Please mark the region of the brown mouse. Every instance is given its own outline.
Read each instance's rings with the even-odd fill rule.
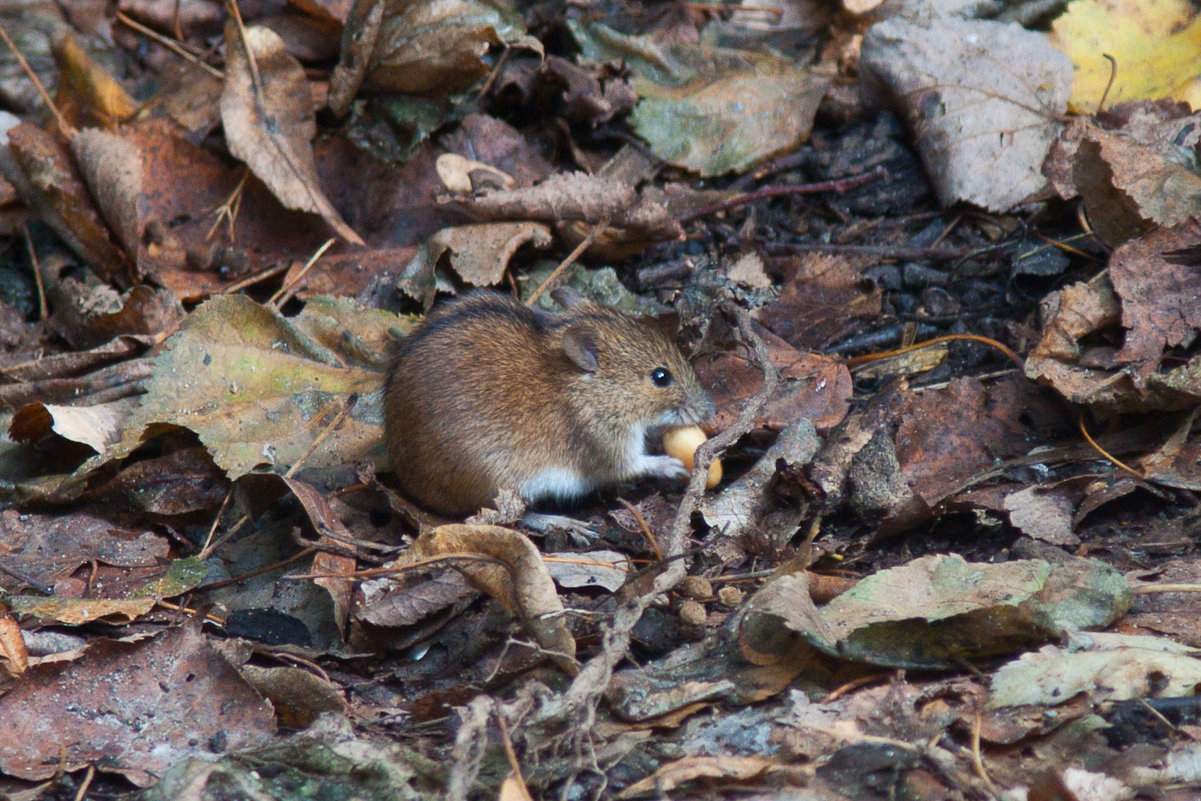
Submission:
[[[675,457],[647,454],[645,441],[648,429],[697,424],[713,414],[715,404],[676,345],[652,324],[561,290],[553,296],[567,308],[557,314],[531,310],[510,297],[492,292],[472,292],[439,306],[402,341],[389,366],[384,393],[385,437],[391,462],[403,491],[427,509],[455,517],[470,514],[491,503],[502,487],[513,489],[527,501],[576,499],[598,487],[646,476],[686,478],[684,465]]]

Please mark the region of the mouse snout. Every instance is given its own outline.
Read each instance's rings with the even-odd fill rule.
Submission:
[[[716,410],[716,406],[713,398],[708,391],[698,386],[690,391],[677,411],[680,423],[687,425],[693,425],[701,423],[713,416]]]

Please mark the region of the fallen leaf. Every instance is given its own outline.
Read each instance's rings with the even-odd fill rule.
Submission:
[[[338,116],[344,115],[357,93],[415,94],[440,96],[465,90],[490,69],[485,57],[492,46],[503,43],[543,51],[538,40],[525,36],[520,17],[508,3],[465,0],[438,3],[433,0],[359,0],[351,10],[344,28],[341,57],[331,79],[330,106]]]
[[[130,261],[114,242],[71,158],[65,148],[56,138],[28,123],[22,123],[8,128],[0,145],[0,170],[38,217],[51,227],[78,256],[95,269],[101,277],[127,286],[130,279]]]
[[[71,138],[70,143],[83,177],[97,202],[99,209],[127,254],[136,254],[143,229],[138,212],[138,204],[142,190],[142,164],[140,152],[135,144],[118,135],[94,128],[86,128],[79,131]]]
[[[634,87],[640,98],[630,118],[639,134],[649,142],[654,153],[671,163],[709,177],[743,169],[774,156],[794,150],[808,138],[816,111],[830,81],[830,75],[799,64],[768,49],[743,50],[682,44],[662,46],[648,36],[626,36],[599,22],[582,23],[568,19],[570,30],[586,56],[597,61],[624,60],[635,73]]]
[[[56,63],[59,69],[60,81],[56,95],[56,102],[61,113],[76,127],[95,125],[111,128],[133,116],[138,104],[130,97],[121,84],[105,71],[85,52],[74,35],[67,35],[54,42],[53,51]]]
[[[165,769],[185,758],[258,744],[275,733],[275,719],[270,707],[206,641],[197,619],[151,639],[135,643],[95,639],[79,661],[36,666],[27,671],[22,681],[0,699],[0,716],[6,723],[0,730],[0,771],[26,779],[48,779],[61,770],[74,771],[93,763],[105,771],[122,775],[138,786],[150,785]]]
[[[1146,636],[1131,637],[1101,634],[1089,634],[1076,637],[1078,650],[1049,645],[1001,667],[992,678],[988,707],[992,709],[1029,704],[1054,705],[1066,702],[1079,693],[1087,693],[1095,703],[1136,698],[1189,696],[1201,681],[1201,659],[1196,657],[1196,650],[1169,639]]]
[[[184,322],[157,359],[140,406],[129,419],[121,443],[108,455],[114,459],[138,446],[148,428],[165,424],[192,429],[212,454],[214,461],[234,479],[262,464],[290,465],[307,453],[313,441],[356,396],[353,410],[307,460],[308,467],[370,460],[379,449],[381,375],[361,366],[346,366],[342,357],[317,343],[277,313],[241,295],[216,297],[195,310]]]
[[[267,28],[256,26],[246,29],[244,39],[236,22],[230,19],[224,28],[227,47],[226,82],[221,98],[221,113],[227,142],[233,155],[246,163],[255,175],[266,184],[285,207],[319,214],[341,238],[352,244],[365,246],[363,240],[345,222],[321,189],[311,144],[316,133],[311,94],[301,66],[286,50],[279,36]]]
[[[404,269],[397,283],[398,288],[406,294],[425,302],[433,300],[435,289],[435,272],[440,261],[445,255],[450,268],[463,281],[472,286],[481,287],[494,286],[501,283],[511,260],[518,249],[526,244],[542,250],[552,243],[550,229],[544,224],[532,222],[499,222],[460,226],[443,229],[430,237],[425,247],[418,251]]]
[[[755,625],[770,633],[772,620],[789,632],[800,633],[809,643],[833,657],[891,667],[949,669],[967,659],[987,658],[1027,648],[1060,636],[1064,630],[1105,627],[1123,615],[1130,605],[1130,592],[1125,579],[1107,564],[1082,558],[1053,565],[1041,560],[1019,560],[998,564],[972,564],[955,555],[922,557],[906,565],[870,575],[820,609],[814,607],[805,586],[786,593],[771,586],[780,582],[790,587],[801,579],[794,575],[777,578],[749,600],[739,621],[739,628]]]
[[[468,557],[450,562],[478,589],[490,595],[511,613],[519,617],[526,628],[555,663],[572,675],[578,670],[575,660],[575,642],[565,623],[563,606],[537,548],[522,533],[498,526],[453,524],[438,527],[421,535],[398,564],[455,555]]]
[[[1201,84],[1197,79],[1195,57],[1201,45],[1201,20],[1188,0],[1075,0],[1052,22],[1050,42],[1072,58],[1075,74],[1072,89],[1072,109],[1077,113],[1095,112],[1103,99],[1111,105],[1130,100],[1172,98],[1188,102],[1195,108],[1201,105]]]
[[[923,162],[944,207],[963,200],[993,211],[1005,211],[1043,192],[1047,182],[1040,169],[1063,124],[1056,119],[1066,110],[1072,73],[1070,60],[1050,47],[1042,34],[999,22],[942,17],[933,22],[913,22],[898,16],[874,24],[863,37],[861,63],[866,93],[873,98],[887,98],[902,111],[914,133]]]

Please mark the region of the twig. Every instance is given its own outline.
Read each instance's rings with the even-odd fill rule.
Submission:
[[[301,286],[301,282],[305,276],[332,245],[336,242],[336,238],[331,238],[326,240],[310,258],[293,279],[282,286],[269,300],[269,304],[277,310],[287,303]]]
[[[682,225],[717,212],[763,199],[801,194],[812,194],[830,191],[841,193],[887,178],[889,174],[885,168],[878,166],[874,170],[855,176],[823,182],[785,186],[771,186],[752,191],[720,202],[698,211],[680,217],[676,220]]]
[[[1112,455],[1094,440],[1089,433],[1085,425],[1083,410],[1078,414],[1077,421],[1079,430],[1089,444],[1105,459],[1117,467],[1129,473],[1140,480],[1145,480],[1146,476],[1143,473],[1132,468]]]
[[[532,306],[542,294],[556,286],[560,275],[578,259],[595,241],[598,236],[607,230],[611,218],[607,214],[604,219],[591,230],[584,240],[579,243],[564,260],[541,284],[534,292],[526,302],[526,306]]]
[[[686,575],[685,554],[693,515],[703,494],[709,467],[719,451],[723,450],[751,429],[778,385],[779,375],[762,340],[754,330],[749,313],[728,299],[721,303],[724,311],[735,318],[743,342],[750,350],[751,359],[764,375],[764,385],[743,407],[737,420],[727,429],[701,445],[695,456],[694,470],[672,525],[666,550],[666,568],[655,578],[650,591],[628,599],[617,608],[609,625],[602,631],[600,652],[585,664],[562,697],[563,703],[560,711],[571,718],[581,734],[589,732],[595,722],[596,706],[610,682],[614,669],[626,656],[633,629],[654,599],[674,588]]]
[[[0,25],[0,36],[11,51],[27,76],[32,82],[36,90],[51,111],[62,135],[70,140],[75,130],[62,115],[49,95],[45,87],[12,40],[3,25]]]
[[[208,64],[179,42],[169,38],[127,16],[119,10],[116,13],[116,20],[124,25],[156,42],[185,60],[204,70],[217,79],[224,80],[223,72]]]

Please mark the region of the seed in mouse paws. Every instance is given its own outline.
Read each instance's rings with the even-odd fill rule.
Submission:
[[[664,450],[668,455],[676,458],[683,462],[686,469],[691,473],[694,463],[695,452],[707,439],[702,429],[696,426],[671,429],[664,434],[663,441]],[[721,482],[723,472],[721,463],[719,459],[715,459],[709,467],[706,483],[706,489],[711,489]]]

